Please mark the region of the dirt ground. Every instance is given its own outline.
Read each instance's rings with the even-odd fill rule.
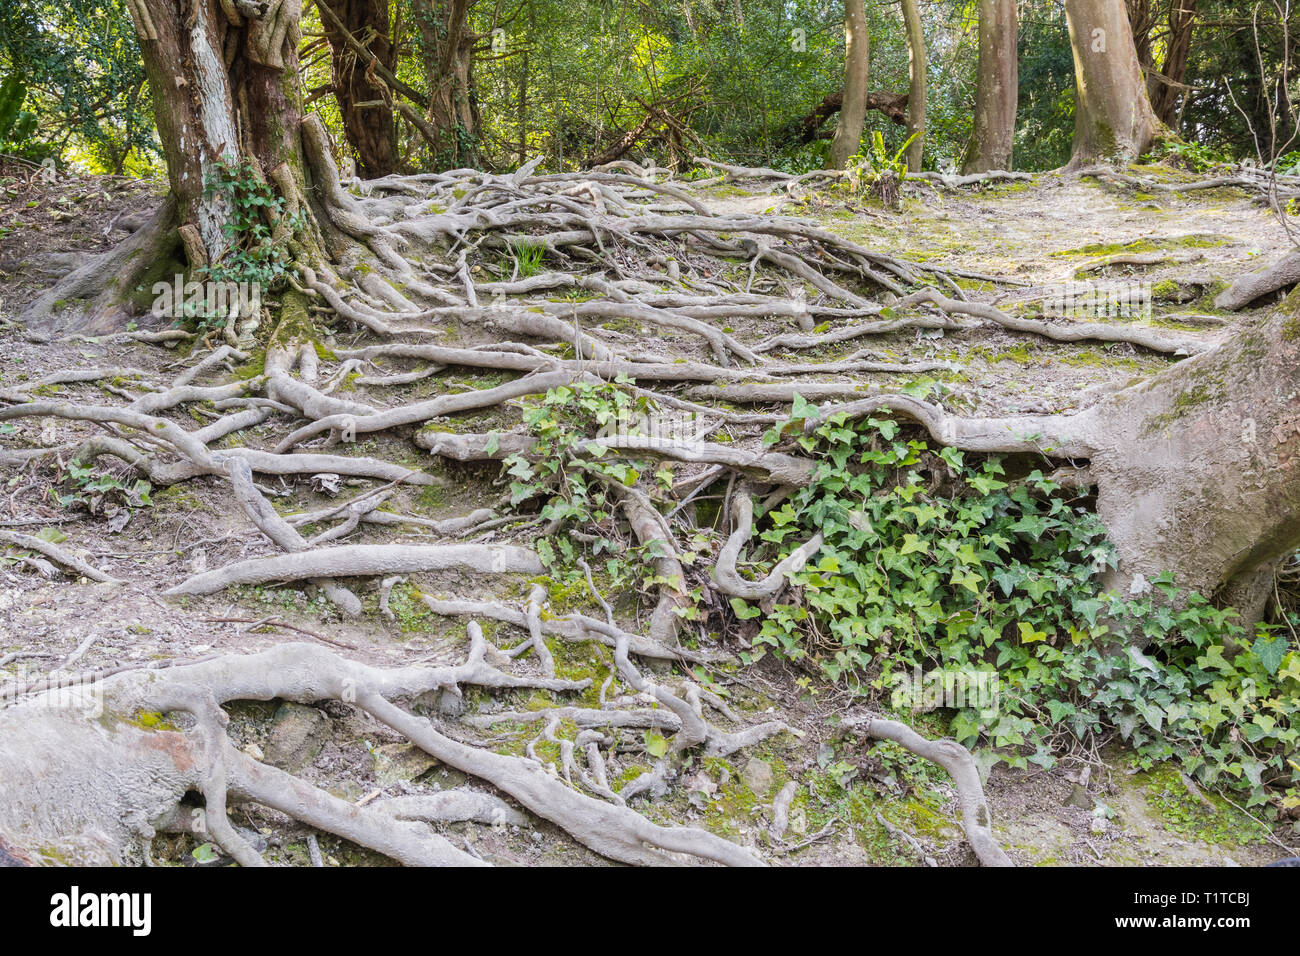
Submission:
[[[127,584],[98,584],[0,556],[0,691],[59,669],[80,672],[261,650],[286,641],[311,640],[375,665],[457,661],[466,643],[464,624],[423,611],[418,595],[501,598],[502,583],[448,575],[416,575],[393,590],[391,621],[378,612],[377,581],[359,586],[365,609],[360,619],[347,620],[310,588],[252,586],[205,598],[163,599],[159,593],[193,572],[276,550],[246,521],[224,482],[205,477],[151,492],[149,505],[110,493],[65,505],[59,498],[73,490],[61,465],[0,466],[0,528],[65,535],[63,545]],[[1277,225],[1243,192],[1148,196],[1047,173],[1033,181],[956,194],[922,191],[897,214],[843,195],[825,195],[783,208],[876,248],[917,260],[937,258],[969,270],[1016,277],[1026,284],[1000,294],[972,279],[962,285],[1004,308],[1031,304],[1044,288],[1086,275],[1146,281],[1155,290],[1153,323],[1211,336],[1260,312],[1215,315],[1208,302],[1224,282],[1275,257],[1286,241]],[[850,701],[835,689],[800,686],[801,674],[769,658],[750,670],[718,669],[710,675],[744,717],[776,716],[805,732],[801,739],[783,735],[729,760],[699,760],[671,796],[639,805],[653,820],[695,823],[761,849],[772,862],[794,865],[970,864],[946,775],[886,745],[867,750],[837,733],[834,722]],[[1287,854],[1262,827],[1215,795],[1191,795],[1175,772],[1134,773],[1125,752],[1108,753],[1108,770],[1082,786],[1064,770],[1029,773],[994,767],[986,783],[997,834],[1014,861],[1028,865],[1258,865]],[[81,339],[37,344],[9,321],[74,253],[101,251],[126,233],[117,225],[157,201],[153,184],[113,179],[45,181],[40,173],[0,167],[0,388],[11,388],[53,369],[82,365],[129,365],[161,380],[175,374],[177,352],[156,346]],[[1064,345],[984,327],[975,332],[901,335],[870,343],[882,356],[952,362],[935,377],[944,403],[961,410],[1053,412],[1083,406],[1172,360],[1125,344]],[[466,782],[359,712],[340,704],[311,708],[269,702],[234,707],[230,732],[242,749],[300,771],[305,778],[351,801],[434,790]],[[449,826],[452,839],[488,861],[505,865],[603,862],[546,823],[515,827]],[[397,507],[427,517],[457,517],[499,495],[493,470],[426,460],[419,463],[443,482],[438,488],[398,490]],[[240,806],[232,817],[275,862],[309,863],[306,829],[274,811]],[[55,446],[94,432],[90,425],[23,423],[0,431],[0,450]],[[269,478],[263,484],[283,513],[333,502],[329,488]],[[160,837],[147,852],[159,861],[218,866],[227,861],[185,838]],[[791,830],[778,845],[767,834],[773,796],[788,779],[799,784]],[[772,196],[726,187],[706,195],[717,212],[759,212],[778,203]],[[383,859],[326,835],[318,840],[327,864],[375,864]],[[1125,251],[1169,253],[1165,262],[1079,273],[1080,268]],[[574,670],[606,665],[601,649],[567,649]],[[62,386],[58,397],[91,402],[106,397],[96,385]],[[484,710],[529,706],[531,692],[477,701]],[[627,626],[637,625],[636,595],[624,595],[616,608]],[[413,457],[410,446],[380,436],[363,454],[392,441],[389,458]],[[483,383],[459,369],[435,387]],[[826,359],[851,348],[802,352],[802,360]],[[504,595],[517,600],[526,584],[506,582]],[[116,464],[111,470],[125,485],[134,479]],[[679,345],[670,335],[657,345],[672,352]],[[522,744],[513,738],[497,742],[508,751]],[[515,641],[502,624],[497,639]],[[397,541],[429,540],[412,532]],[[257,445],[257,429],[241,441]]]

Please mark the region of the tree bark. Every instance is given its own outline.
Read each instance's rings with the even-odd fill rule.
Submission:
[[[366,179],[380,178],[396,170],[394,117],[390,109],[373,107],[358,109],[357,104],[383,100],[385,85],[373,78],[372,66],[381,66],[391,73],[396,69],[396,47],[390,39],[389,7],[387,0],[330,0],[330,7],[338,19],[339,27],[328,17],[321,18],[331,50],[331,67],[334,90],[343,120],[346,138],[357,157],[359,174]],[[368,58],[359,54],[348,45],[342,33],[343,29],[365,45],[372,55]]]
[[[129,5],[154,103],[155,120],[167,166],[171,196],[164,210],[130,241],[136,251],[120,263],[115,251],[105,256],[97,275],[72,274],[51,293],[73,282],[76,297],[88,303],[85,311],[67,310],[56,316],[43,295],[22,316],[30,327],[104,329],[106,324],[121,323],[132,313],[131,294],[142,277],[141,263],[165,265],[178,237],[191,271],[201,270],[222,259],[232,246],[231,209],[228,194],[207,187],[221,167],[247,161],[254,175],[294,184],[295,202],[303,192],[303,159],[299,134],[302,123],[297,65],[301,0],[273,0],[263,5],[215,0],[196,0],[185,7],[167,0],[139,0]],[[143,260],[140,251],[147,250],[154,258]]]
[[[962,173],[967,175],[995,170],[1010,170],[1012,166],[1016,114],[1018,101],[1017,16],[1015,0],[979,0],[979,49],[974,127],[962,166]]]
[[[845,0],[846,63],[844,92],[836,130],[828,151],[827,169],[843,169],[859,148],[865,121],[867,91],[869,76],[869,27],[863,0]]]
[[[1154,63],[1151,45],[1151,36],[1155,23],[1155,17],[1152,12],[1150,0],[1125,0],[1136,53],[1139,63],[1144,72],[1154,68]]]
[[[129,300],[143,278],[142,263],[185,271],[197,279],[236,249],[271,241],[283,251],[283,263],[308,285],[331,284],[339,278],[332,267],[359,246],[376,256],[408,282],[410,265],[393,250],[394,237],[366,220],[341,188],[327,133],[316,117],[302,113],[297,54],[302,0],[276,0],[256,4],[243,0],[196,0],[184,9],[169,0],[138,0],[130,5],[155,109],[155,120],[167,165],[171,196],[147,226],[121,246],[71,275],[33,303],[22,318],[30,326],[53,331],[90,324],[100,332],[109,318],[119,325],[140,309]],[[236,230],[229,190],[209,188],[216,174],[234,167],[235,178],[259,180],[283,199],[281,208],[261,207],[265,238]],[[305,316],[305,297],[292,289],[279,297],[282,306]],[[69,308],[55,315],[50,296],[87,302],[89,308],[79,314]],[[179,239],[185,260],[171,263],[167,258]]]
[[[1197,13],[1197,0],[1171,0],[1169,18],[1170,31],[1166,47],[1166,52],[1159,74],[1151,74],[1149,88],[1153,109],[1159,121],[1168,126],[1174,125],[1178,110],[1178,104],[1185,91],[1182,87],[1186,74]]]
[[[908,168],[914,172],[922,169],[923,160],[927,102],[926,78],[927,62],[925,40],[917,0],[902,0],[902,10],[907,37],[909,60],[909,91],[907,113],[907,129],[909,137],[915,137],[908,148],[906,156]]]
[[[1179,363],[1146,384],[1122,391],[1105,404],[1096,426],[1105,431],[1106,450],[1093,457],[1091,469],[1099,487],[1098,510],[1121,556],[1121,581],[1171,570],[1180,586],[1208,595],[1245,590],[1279,558],[1300,549],[1300,296],[1293,294],[1267,323],[1234,335],[1218,348]]]
[[[1076,71],[1076,128],[1070,169],[1104,160],[1132,161],[1147,150],[1163,129],[1151,106],[1138,58],[1126,9],[1122,0],[1066,0],[1065,6]]]

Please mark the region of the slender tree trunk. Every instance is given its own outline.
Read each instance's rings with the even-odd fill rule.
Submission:
[[[915,137],[909,147],[906,156],[909,169],[918,171],[922,169],[926,120],[927,99],[926,80],[927,61],[925,41],[917,0],[902,0],[902,9],[908,44],[910,78],[907,117],[907,129],[909,137]]]
[[[828,149],[827,168],[842,169],[859,148],[864,126],[869,76],[869,27],[863,0],[845,0],[846,63],[844,92],[836,132]]]
[[[1154,65],[1151,43],[1151,36],[1156,20],[1151,8],[1150,0],[1125,0],[1138,62],[1145,73],[1153,69]]]
[[[1182,88],[1188,63],[1197,14],[1197,0],[1171,0],[1169,19],[1170,32],[1166,47],[1166,53],[1159,74],[1152,75],[1149,87],[1153,110],[1160,121],[1167,126],[1173,126],[1179,113],[1179,104],[1185,92]]]
[[[473,83],[473,47],[480,37],[469,29],[467,18],[475,0],[415,0],[415,16],[421,36],[421,53],[429,96],[428,121],[436,142],[435,164],[444,167],[474,165],[480,162],[478,111]]]
[[[323,18],[324,31],[330,43],[333,86],[342,117],[347,140],[357,156],[360,175],[366,179],[379,178],[393,172],[396,167],[394,118],[391,109],[371,107],[359,110],[356,104],[382,100],[382,83],[372,81],[371,65],[376,64],[394,73],[396,66],[396,46],[391,42],[388,0],[328,0],[331,8],[345,29],[370,50],[372,58],[360,57],[346,44],[340,31],[329,18]]]
[[[522,53],[518,116],[518,165],[522,167],[527,161],[527,133],[529,66],[529,54],[526,46]]]
[[[974,125],[970,142],[963,161],[962,172],[966,174],[1012,169],[1018,90],[1017,12],[1015,0],[979,0],[979,48]]]
[[[1076,167],[1097,161],[1113,159],[1131,161],[1147,150],[1164,129],[1151,107],[1123,0],[1066,0],[1065,6],[1075,64],[1077,94],[1074,151],[1070,166]]]

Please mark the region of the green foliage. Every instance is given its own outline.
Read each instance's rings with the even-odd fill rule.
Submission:
[[[139,161],[151,162],[156,155],[150,97],[131,19],[120,0],[34,0],[22,3],[0,3],[0,139],[0,150],[39,162],[49,157],[62,164],[73,160],[94,172],[120,173],[138,169]]]
[[[229,244],[225,253],[207,268],[207,276],[211,281],[254,282],[272,289],[286,276],[289,259],[285,243],[274,239],[269,222],[283,219],[285,203],[257,173],[249,162],[217,162],[213,166],[205,183],[205,194],[225,197],[230,213],[223,228]],[[299,218],[285,223],[292,232],[302,225]]]
[[[121,504],[132,510],[152,506],[150,482],[140,479],[128,482],[106,471],[97,470],[92,464],[84,464],[74,461],[68,464],[63,482],[68,491],[54,493],[60,505],[66,508],[83,507],[93,514],[100,514],[106,504]]]
[[[886,209],[897,209],[899,204],[899,187],[906,178],[908,169],[904,155],[907,149],[920,133],[911,135],[891,157],[887,151],[882,133],[878,130],[872,133],[869,149],[861,150],[850,160],[848,182],[850,191],[854,193],[865,193],[880,199]]]
[[[549,390],[541,400],[524,411],[524,423],[536,442],[528,455],[514,454],[503,461],[503,475],[510,479],[510,501],[516,507],[535,500],[544,500],[537,517],[569,526],[594,526],[598,529],[611,527],[615,503],[608,484],[633,486],[648,466],[643,462],[606,457],[606,449],[593,439],[602,429],[615,428],[654,408],[647,398],[635,398],[616,385],[579,382]],[[582,546],[567,535],[537,541],[538,551],[545,563],[561,576],[572,576],[575,563],[583,553]],[[623,562],[613,556],[620,550],[616,540],[599,532],[589,547],[592,556],[606,556],[606,569],[616,581],[626,580],[628,571]]]
[[[1224,155],[1221,150],[1195,142],[1187,142],[1176,140],[1166,140],[1151,154],[1142,161],[1153,161],[1162,160],[1192,172],[1202,173],[1231,164],[1231,158]]]
[[[768,434],[769,444],[793,431],[796,443],[820,462],[814,481],[769,515],[760,537],[784,552],[821,530],[825,545],[804,568],[791,574],[792,592],[766,614],[734,600],[736,616],[759,624],[752,643],[791,660],[809,660],[833,679],[875,695],[899,686],[911,669],[996,670],[1001,699],[955,708],[951,734],[968,745],[985,737],[1011,765],[1053,766],[1062,739],[1096,740],[1112,728],[1134,748],[1142,767],[1175,757],[1202,783],[1244,789],[1252,806],[1267,801],[1270,787],[1293,787],[1300,777],[1295,751],[1300,740],[1300,657],[1284,635],[1263,627],[1252,637],[1237,622],[1234,610],[1215,608],[1197,594],[1182,595],[1167,576],[1155,579],[1150,593],[1125,596],[1102,592],[1095,576],[1116,561],[1098,517],[1036,470],[1016,479],[997,456],[974,461],[950,449],[933,450],[889,420],[831,417],[808,436],[802,434],[814,407],[797,399],[790,424]]]
[[[511,243],[511,247],[518,269],[519,278],[526,278],[536,275],[542,271],[546,248],[545,244],[538,242],[533,242],[520,238]]]
[[[1072,154],[1076,95],[1074,65],[1063,5],[1049,0],[1032,0],[1020,14],[1018,44],[1018,94],[1014,157],[1014,168],[1030,170],[1057,168],[1065,164]]]
[[[35,121],[33,114],[21,112],[27,91],[26,82],[16,73],[12,73],[0,83],[0,142],[9,142],[20,139],[25,139],[30,133]],[[20,115],[25,122],[19,123]]]
[[[1279,157],[1276,162],[1275,169],[1278,175],[1285,175],[1289,176],[1300,175],[1300,150],[1292,150]]]
[[[249,163],[220,161],[212,165],[205,183],[205,195],[223,200],[227,215],[222,230],[228,243],[224,252],[205,268],[203,277],[212,282],[256,285],[261,291],[273,291],[282,286],[290,268],[290,257],[286,237],[302,227],[301,213],[292,218],[285,215],[285,200],[274,192]],[[202,332],[225,322],[225,315],[209,315],[204,304],[188,316]]]

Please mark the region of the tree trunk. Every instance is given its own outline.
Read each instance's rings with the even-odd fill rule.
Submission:
[[[197,0],[184,11],[170,0],[142,0],[130,5],[155,109],[155,120],[166,161],[171,195],[147,225],[120,246],[72,272],[30,306],[21,318],[38,332],[90,327],[99,332],[121,326],[144,307],[131,299],[134,289],[148,278],[144,271],[167,267],[200,280],[215,262],[228,265],[233,250],[270,241],[282,250],[286,266],[308,285],[333,284],[338,278],[331,264],[343,261],[343,253],[363,245],[406,282],[411,267],[394,252],[392,236],[367,221],[340,185],[327,134],[316,117],[302,114],[297,55],[301,0],[275,0],[262,7],[215,0]],[[283,199],[283,210],[261,207],[266,238],[237,231],[229,191],[209,188],[215,176],[233,167],[237,178],[263,182]],[[281,296],[284,305],[305,314],[303,297],[292,291]],[[70,298],[86,307],[54,312]],[[179,245],[185,261],[171,262],[167,256]]]
[[[1197,0],[1171,0],[1169,19],[1170,32],[1166,47],[1166,53],[1159,74],[1152,75],[1149,88],[1153,109],[1159,121],[1167,126],[1174,125],[1178,110],[1178,104],[1184,93],[1182,86],[1186,74],[1197,13]]]
[[[836,131],[828,150],[827,169],[843,169],[859,148],[865,122],[866,102],[869,73],[869,29],[863,0],[845,0],[846,63],[844,93]]]
[[[414,13],[421,35],[421,54],[429,97],[427,117],[434,143],[436,165],[443,168],[477,165],[480,161],[478,108],[473,84],[473,48],[479,36],[468,29],[468,16],[474,0],[417,0]]]
[[[1261,573],[1270,573],[1273,561],[1300,548],[1300,298],[1293,294],[1267,323],[1234,335],[1218,348],[1178,364],[1146,384],[1123,390],[1103,405],[1095,423],[1106,449],[1093,457],[1091,469],[1100,489],[1098,509],[1121,556],[1121,581],[1171,570],[1180,586],[1208,595],[1246,590]]]
[[[130,7],[154,103],[156,125],[166,161],[171,192],[170,216],[158,216],[130,242],[165,256],[178,236],[192,271],[202,269],[222,258],[230,246],[231,206],[226,194],[206,188],[221,166],[249,159],[260,173],[301,166],[298,139],[300,121],[296,49],[299,38],[300,0],[276,0],[259,19],[247,19],[232,5],[225,9],[217,0],[197,0],[185,10],[166,0],[141,0]],[[33,304],[23,316],[29,327],[103,327],[107,323],[121,323],[130,312],[128,279],[139,269],[139,255],[120,269],[76,284],[78,269]],[[51,295],[66,300],[69,283],[89,304],[83,314],[57,316],[44,303]]]
[[[1156,21],[1151,9],[1150,0],[1125,0],[1137,58],[1144,72],[1153,69],[1154,63],[1151,45],[1151,35]]]
[[[331,49],[331,67],[334,90],[343,120],[346,139],[356,154],[359,174],[368,180],[391,174],[396,168],[394,116],[390,109],[375,107],[358,109],[356,104],[380,101],[384,98],[384,85],[379,81],[372,81],[372,64],[381,66],[391,73],[396,70],[396,47],[391,40],[388,0],[330,0],[330,6],[344,30],[365,44],[373,55],[368,59],[359,55],[347,44],[339,27],[328,17],[321,18]]]
[[[529,71],[529,53],[526,46],[522,53],[521,71],[519,91],[518,122],[518,151],[517,166],[523,166],[527,161],[528,95]]]
[[[1151,106],[1135,47],[1126,9],[1122,0],[1066,0],[1065,6],[1076,71],[1076,125],[1071,168],[1105,160],[1132,161],[1147,150],[1163,129]]]
[[[926,80],[927,63],[925,40],[917,0],[902,0],[902,10],[907,36],[910,78],[907,117],[907,129],[909,137],[914,137],[907,151],[907,162],[909,170],[918,171],[922,170],[927,103]]]
[[[979,0],[979,49],[974,127],[962,166],[963,175],[1012,168],[1015,126],[1018,98],[1017,15],[1015,0]]]

